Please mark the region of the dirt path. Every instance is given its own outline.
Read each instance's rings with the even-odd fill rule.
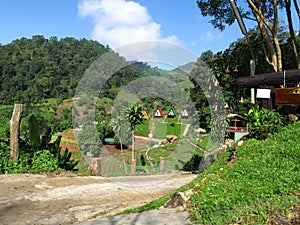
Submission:
[[[14,175],[0,175],[0,224],[11,225],[22,224],[56,224],[73,224],[77,222],[83,222],[90,221],[96,218],[103,218],[110,214],[114,214],[127,208],[131,208],[148,202],[162,196],[175,189],[192,180],[196,176],[189,174],[175,174],[171,175],[123,177],[108,178],[98,177],[82,177],[73,175],[55,176],[24,174],[18,174]]]

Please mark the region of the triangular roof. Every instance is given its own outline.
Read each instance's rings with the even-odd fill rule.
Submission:
[[[186,109],[185,109],[181,112],[181,116],[186,117],[190,116],[189,115]]]
[[[157,109],[154,115],[156,117],[163,117],[164,113],[163,115],[163,112],[161,108],[157,108]]]
[[[142,113],[145,119],[146,119],[150,118],[148,117],[148,113],[146,111],[142,111]]]
[[[173,107],[169,109],[171,110],[168,111],[168,116],[176,116],[177,115],[176,111]]]

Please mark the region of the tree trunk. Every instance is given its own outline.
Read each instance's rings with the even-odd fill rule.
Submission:
[[[281,50],[277,50],[281,48],[279,47],[277,35],[278,27],[277,20],[278,22],[277,7],[277,1],[273,1],[274,13],[274,25],[270,24],[266,19],[262,11],[263,10],[260,5],[260,1],[257,0],[254,2],[250,0],[247,0],[248,4],[251,9],[252,12],[255,17],[262,36],[263,42],[265,45],[270,55],[266,55],[266,59],[269,64],[273,66],[275,72],[283,70],[282,69]],[[273,35],[272,36],[271,38],[269,34]],[[277,37],[277,41],[275,40]],[[274,36],[275,33],[275,38]]]
[[[277,65],[277,69],[275,71],[277,72],[281,72],[282,70],[282,56],[281,49],[278,38],[277,33],[275,36],[275,34],[273,35],[275,50],[276,48],[276,55]]]
[[[296,60],[297,60],[297,68],[300,69],[300,55],[299,53],[300,51],[297,45],[295,34],[293,26],[291,10],[291,2],[290,0],[286,0],[286,10],[288,21],[288,23],[290,35],[292,45]]]
[[[10,127],[10,155],[13,160],[18,160],[19,156],[19,142],[20,130],[21,118],[22,114],[23,106],[22,104],[15,104],[14,107],[13,113],[11,119],[9,123]]]
[[[265,27],[264,24],[264,22],[260,20],[258,20],[258,25],[262,35],[263,42],[268,50],[269,55],[266,55],[266,61],[273,67],[275,72],[279,71],[278,70],[278,63],[276,51],[275,49],[272,41],[268,34],[268,32]]]
[[[134,154],[135,147],[135,143],[134,130],[132,132],[132,157],[130,158],[135,159]]]
[[[136,161],[134,156],[135,144],[134,130],[132,130],[132,155],[131,159],[132,157],[131,162],[131,174],[135,174],[136,172]]]
[[[296,10],[298,16],[299,22],[300,20],[300,12],[299,7],[297,1],[297,0],[292,1],[294,2],[294,6]],[[298,35],[300,35],[300,28],[298,31]]]
[[[273,26],[271,31],[274,43],[274,47],[276,51],[277,59],[277,72],[281,72],[282,70],[282,56],[281,49],[278,38],[278,5],[277,0],[273,0],[273,4],[274,10],[273,15],[274,13]]]

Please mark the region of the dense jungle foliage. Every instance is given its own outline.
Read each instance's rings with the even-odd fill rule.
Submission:
[[[84,39],[78,40],[68,37],[59,40],[55,37],[47,39],[40,35],[36,35],[29,39],[23,38],[15,40],[9,44],[0,46],[0,104],[11,104],[17,101],[20,102],[36,103],[48,98],[57,98],[64,99],[69,98],[74,94],[74,90],[81,76],[88,66],[100,55],[109,50],[108,48],[94,41]]]

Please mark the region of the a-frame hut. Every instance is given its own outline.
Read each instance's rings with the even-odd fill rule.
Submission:
[[[146,111],[142,111],[142,112],[144,119],[148,119],[147,120],[149,119],[148,113]]]
[[[181,113],[181,118],[184,119],[188,119],[189,115],[187,110],[185,108]]]
[[[154,114],[154,117],[157,118],[162,118],[164,114],[163,113],[162,109],[161,108],[157,108],[157,109]]]
[[[175,109],[172,107],[173,108],[169,108],[171,109],[169,110],[167,115],[169,119],[170,118],[175,118],[177,114]]]

